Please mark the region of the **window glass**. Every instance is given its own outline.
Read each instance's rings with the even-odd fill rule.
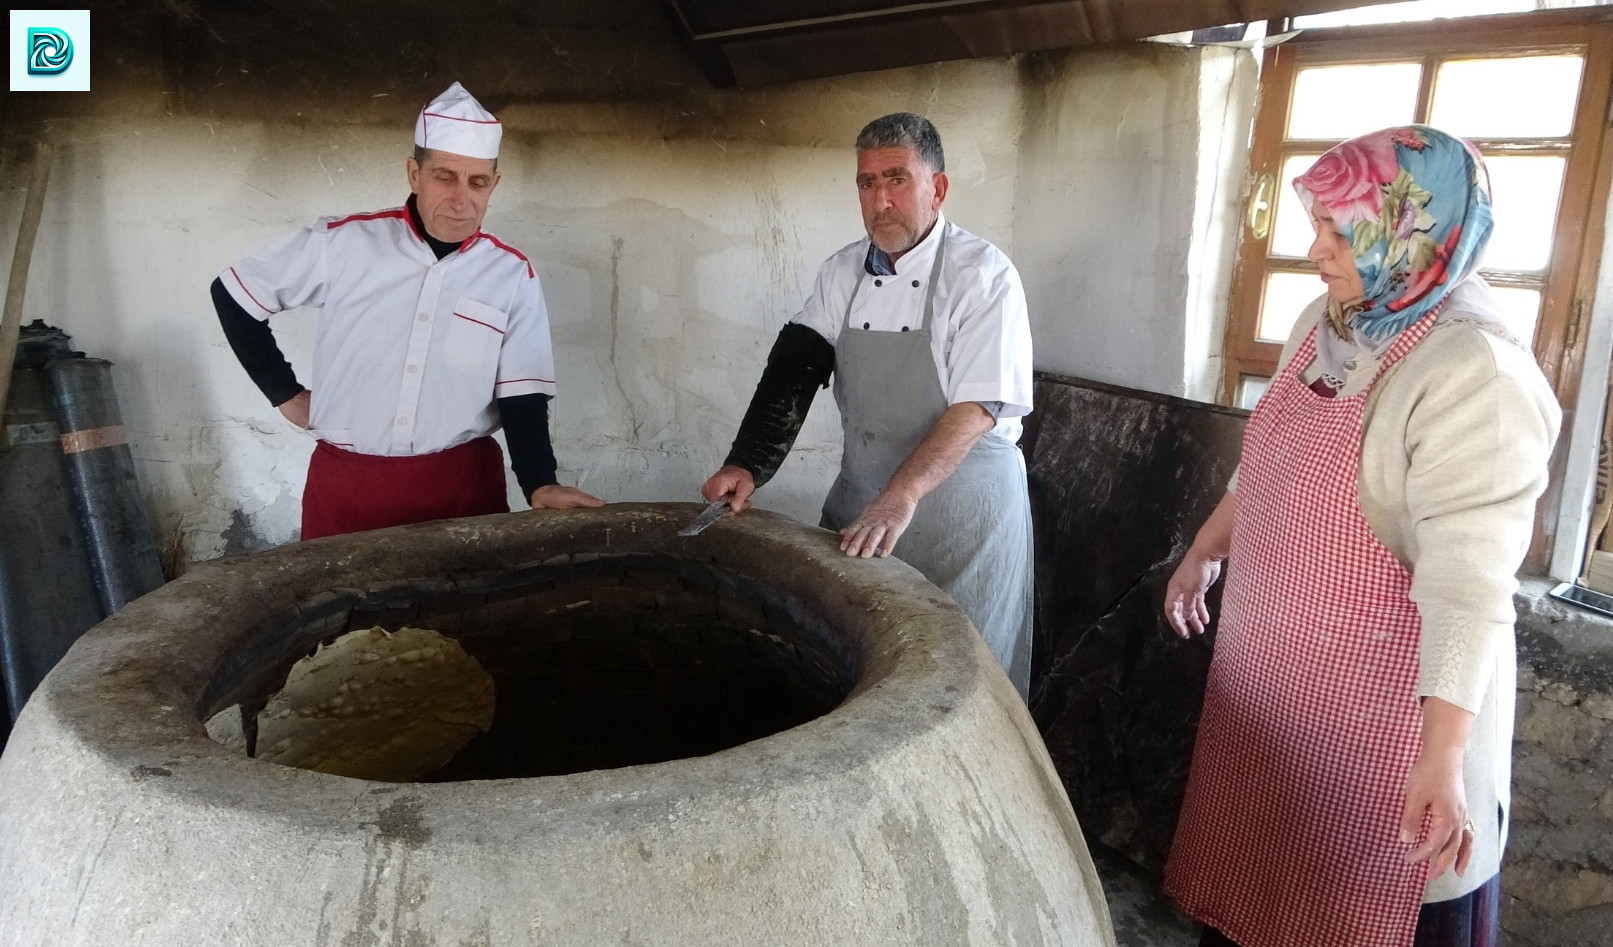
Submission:
[[[1285,159],[1276,182],[1276,208],[1269,253],[1276,255],[1305,258],[1314,237],[1308,214],[1293,187],[1292,181],[1309,169],[1319,156],[1314,154],[1289,156]]]
[[[1325,292],[1325,286],[1317,274],[1278,271],[1268,274],[1257,336],[1263,340],[1281,343],[1286,342],[1303,309]]]
[[[1526,347],[1532,345],[1539,314],[1541,293],[1537,290],[1511,287],[1492,287],[1500,304],[1506,326]]]
[[[1414,117],[1422,66],[1416,62],[1316,66],[1299,70],[1295,78],[1286,138],[1293,139],[1343,140],[1385,127],[1411,123]]]
[[[1295,16],[1294,27],[1303,29],[1411,21],[1534,11],[1537,7],[1536,0],[1409,0],[1409,2],[1387,3],[1328,13]]]
[[[1550,263],[1554,229],[1565,167],[1565,159],[1551,156],[1495,156],[1484,159],[1490,175],[1495,225],[1483,261],[1484,267],[1539,272]]]
[[[1450,133],[1472,139],[1567,137],[1571,135],[1583,63],[1580,56],[1539,56],[1502,59],[1447,61],[1438,68],[1429,124]]]

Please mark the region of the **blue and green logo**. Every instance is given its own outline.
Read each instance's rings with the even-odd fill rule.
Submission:
[[[27,28],[28,49],[27,74],[39,76],[58,75],[67,70],[73,59],[73,45],[67,33],[57,28]]]

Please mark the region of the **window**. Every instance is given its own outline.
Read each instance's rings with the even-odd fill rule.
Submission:
[[[1442,18],[1489,15],[1533,11],[1542,5],[1536,0],[1404,0],[1400,2],[1383,3],[1326,13],[1300,15],[1293,18],[1293,25],[1300,29],[1426,20]],[[1587,0],[1575,3],[1558,0],[1555,6],[1587,5]]]
[[[1222,402],[1250,408],[1265,388],[1299,312],[1324,291],[1306,254],[1313,234],[1290,183],[1324,151],[1353,136],[1402,123],[1425,123],[1467,138],[1484,152],[1492,183],[1496,228],[1480,271],[1504,299],[1515,334],[1533,343],[1534,353],[1570,416],[1583,362],[1582,324],[1595,289],[1608,180],[1602,162],[1610,80],[1613,76],[1613,16],[1605,12],[1565,12],[1308,32],[1267,51],[1262,70],[1261,99],[1251,151],[1250,202],[1235,272],[1224,352]],[[1542,566],[1554,517],[1539,532],[1529,565]],[[1560,495],[1562,471],[1559,463],[1548,500]]]

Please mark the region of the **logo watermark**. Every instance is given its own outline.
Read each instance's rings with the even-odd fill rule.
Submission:
[[[10,91],[88,91],[90,87],[90,10],[11,10],[10,14]]]
[[[70,36],[60,29],[45,27],[41,28],[28,28],[27,32],[29,53],[26,71],[31,75],[56,75],[65,71],[71,64],[73,56],[73,46]]]

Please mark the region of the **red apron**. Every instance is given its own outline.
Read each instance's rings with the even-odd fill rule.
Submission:
[[[503,453],[494,438],[485,436],[443,451],[417,456],[382,456],[353,453],[320,440],[310,460],[302,510],[302,540],[440,519],[508,511]]]
[[[1258,404],[1244,435],[1228,575],[1189,784],[1166,872],[1166,890],[1187,912],[1245,947],[1411,947],[1426,882],[1427,864],[1405,865],[1399,834],[1406,778],[1420,751],[1421,712],[1415,693],[1421,620],[1408,595],[1412,576],[1374,536],[1359,506],[1357,480],[1366,399],[1382,374],[1428,333],[1435,317],[1432,313],[1400,334],[1368,389],[1349,398],[1323,398],[1303,384],[1299,371],[1315,357],[1314,331]]]

